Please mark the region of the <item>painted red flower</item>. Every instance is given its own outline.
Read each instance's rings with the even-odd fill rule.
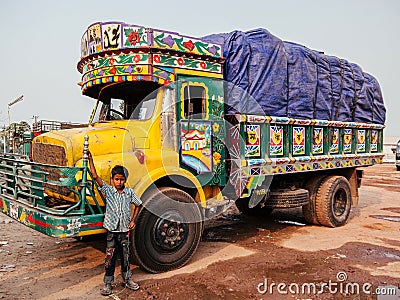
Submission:
[[[183,58],[178,58],[177,61],[178,65],[182,66],[184,63],[184,62]]]
[[[207,67],[206,63],[205,62],[201,62],[200,65],[201,68],[204,69]]]
[[[113,66],[115,62],[114,58],[111,57],[109,60],[109,64],[112,66]]]
[[[161,59],[159,55],[154,55],[153,58],[154,62],[159,63],[160,63]]]
[[[109,73],[115,75],[117,71],[115,66],[112,68],[111,68],[109,72],[111,72]]]
[[[183,43],[185,48],[189,50],[189,51],[193,51],[194,47],[195,47],[192,41],[190,40],[187,42],[185,42]]]
[[[139,55],[135,55],[134,57],[134,61],[137,63],[141,60],[141,56]]]
[[[131,45],[135,45],[140,42],[140,37],[137,31],[131,31],[128,35],[128,40],[130,44]]]

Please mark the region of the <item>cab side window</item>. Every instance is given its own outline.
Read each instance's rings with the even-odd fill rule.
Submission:
[[[189,86],[184,87],[184,114],[185,118],[189,118],[204,119],[206,116],[206,97],[205,88],[200,86]]]

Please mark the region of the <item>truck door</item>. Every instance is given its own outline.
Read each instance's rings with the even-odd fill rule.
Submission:
[[[177,119],[179,123],[178,130],[178,145],[181,167],[186,169],[197,175],[200,182],[204,185],[225,185],[225,131],[223,119],[223,114],[224,110],[223,103],[223,81],[218,79],[203,77],[180,75],[177,82]]]

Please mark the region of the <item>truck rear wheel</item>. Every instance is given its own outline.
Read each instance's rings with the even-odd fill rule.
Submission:
[[[302,206],[302,209],[303,215],[307,223],[312,224],[319,225],[316,214],[315,210],[315,206],[316,196],[321,183],[325,177],[323,176],[319,176],[321,177],[315,177],[310,180],[306,183],[305,187],[309,192],[309,203],[306,205]]]
[[[329,176],[322,181],[318,190],[315,200],[315,211],[318,222],[322,225],[330,227],[336,227],[344,225],[347,221],[351,210],[351,189],[348,180],[342,176]]]
[[[145,204],[137,219],[137,225],[133,233],[132,246],[132,252],[135,260],[142,269],[152,273],[157,273],[179,268],[186,264],[191,258],[195,252],[201,239],[202,231],[201,212],[199,207],[188,193],[175,188],[160,188],[160,190],[150,194],[148,199],[143,199]]]

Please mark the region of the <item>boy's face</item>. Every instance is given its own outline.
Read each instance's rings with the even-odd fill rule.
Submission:
[[[126,180],[125,176],[118,174],[117,174],[112,178],[113,184],[117,190],[122,190],[124,187]]]

